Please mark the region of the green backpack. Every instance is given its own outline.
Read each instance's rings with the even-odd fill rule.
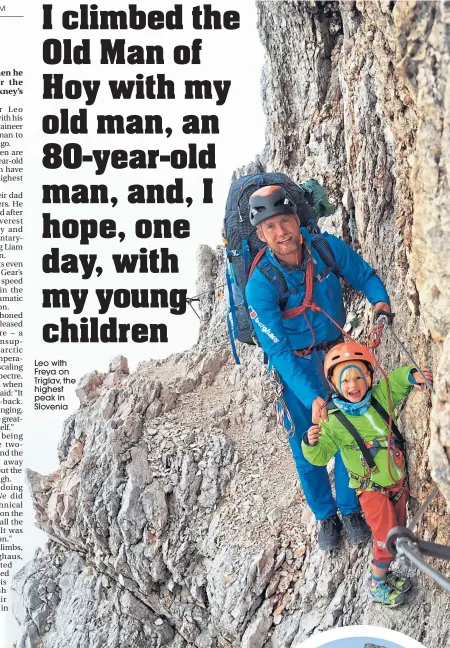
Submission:
[[[304,191],[307,199],[313,210],[315,220],[333,214],[336,208],[329,200],[327,190],[314,179],[310,179],[302,184],[301,187]]]

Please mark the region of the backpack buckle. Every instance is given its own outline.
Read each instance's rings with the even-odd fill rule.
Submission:
[[[315,275],[314,279],[316,283],[321,283],[328,277],[329,273],[324,271],[325,272],[322,272],[317,275]]]

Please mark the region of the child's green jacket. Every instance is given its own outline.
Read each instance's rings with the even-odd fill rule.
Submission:
[[[332,413],[337,409],[328,411],[328,421],[321,421],[321,435],[317,444],[312,446],[305,443],[306,433],[302,445],[303,454],[312,464],[321,466],[326,465],[339,449],[350,477],[349,486],[356,489],[375,490],[393,485],[405,477],[405,463],[402,450],[393,444],[395,438],[392,434],[390,469],[394,480],[389,473],[387,455],[388,426],[371,404],[366,413],[358,415],[345,414],[366,443],[374,459],[378,472],[370,471],[359,448],[351,435]],[[413,366],[405,366],[391,372],[388,377],[391,394],[394,422],[396,423],[394,409],[409,392],[412,385],[409,378]],[[388,413],[388,404],[386,378],[372,387],[372,397],[376,399]]]

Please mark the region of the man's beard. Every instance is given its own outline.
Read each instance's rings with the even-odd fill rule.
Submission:
[[[274,249],[275,254],[279,256],[285,256],[297,252],[300,248],[300,242],[293,239],[288,242],[284,244],[278,244],[280,243],[275,244]]]

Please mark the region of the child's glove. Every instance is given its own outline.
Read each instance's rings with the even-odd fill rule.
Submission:
[[[307,434],[308,442],[309,445],[312,446],[316,445],[318,443],[320,435],[320,425],[312,425],[308,430]]]

